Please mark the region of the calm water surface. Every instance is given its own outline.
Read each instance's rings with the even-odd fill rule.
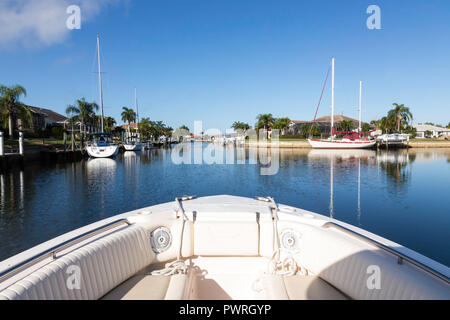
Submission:
[[[261,164],[251,164],[248,160],[248,153],[240,159],[246,159],[247,164],[179,165],[173,163],[170,149],[157,149],[138,153],[129,152],[118,156],[117,160],[105,159],[94,159],[71,164],[30,166],[21,171],[16,171],[0,175],[0,261],[61,234],[102,219],[131,210],[164,202],[173,201],[176,196],[193,194],[199,196],[226,194],[252,197],[271,195],[278,202],[323,214],[365,229],[404,245],[450,267],[450,149],[377,152],[360,150],[350,151],[329,151],[290,149],[281,149],[279,156],[279,170],[276,175],[266,176],[260,175]],[[234,149],[228,149],[228,155],[234,156]]]

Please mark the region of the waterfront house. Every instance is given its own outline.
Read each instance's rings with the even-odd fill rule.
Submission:
[[[313,120],[309,121],[292,120],[289,126],[289,134],[300,134],[302,126],[310,126],[314,123],[319,129],[321,134],[329,134],[331,131],[331,115],[329,115],[318,118],[314,121]],[[359,121],[355,119],[342,115],[334,115],[334,121],[335,125],[340,122],[344,120],[349,120],[353,122],[355,128],[359,127]]]
[[[124,124],[120,126],[125,130],[128,131],[129,128],[135,130],[137,129],[137,123],[132,123],[128,124]]]
[[[49,109],[42,108],[31,106],[26,106],[31,112],[32,118],[32,122],[30,127],[23,126],[21,119],[17,119],[16,123],[16,127],[22,130],[28,130],[36,133],[44,130],[48,127],[64,127],[66,122],[68,118],[64,116]]]
[[[66,122],[68,118],[56,112],[49,109],[41,108],[30,106],[28,106],[33,115],[33,125],[34,127],[36,122],[36,128],[43,129],[47,127],[63,127]]]
[[[441,136],[450,137],[450,129],[445,128],[433,125],[425,124],[420,124],[416,125],[412,125],[417,131],[416,139],[417,138],[428,138],[426,137],[432,138],[436,138]]]

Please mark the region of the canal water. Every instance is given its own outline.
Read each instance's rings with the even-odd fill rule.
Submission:
[[[213,155],[223,157],[224,161],[212,161],[202,154],[207,146],[198,149],[186,147],[184,151],[165,149],[119,154],[116,159],[95,159],[67,164],[37,165],[0,175],[0,261],[61,234],[102,219],[131,210],[174,200],[176,196],[187,195],[205,196],[225,194],[251,197],[260,196],[272,196],[278,202],[323,214],[362,228],[404,245],[450,267],[450,149],[417,149],[393,151],[351,150],[344,151],[297,149],[282,149],[264,156],[254,154],[252,150],[241,152],[229,147]],[[262,174],[269,158],[274,168],[270,174]],[[195,152],[204,159],[195,158]],[[180,158],[186,156],[181,164]]]

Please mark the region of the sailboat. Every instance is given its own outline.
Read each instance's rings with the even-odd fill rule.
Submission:
[[[334,115],[335,99],[334,95],[335,87],[335,60],[333,56],[331,63],[332,73],[332,99],[331,97],[332,103],[331,110],[332,108],[331,119],[331,133],[330,138],[326,139],[315,139],[309,138],[308,141],[313,148],[318,149],[358,149],[371,148],[376,144],[376,140],[368,138],[364,138],[361,127],[361,122],[362,86],[362,82],[360,82],[359,116],[359,128],[358,132],[349,132],[339,131],[335,130],[334,125]],[[345,136],[339,139],[335,137],[337,134],[341,134]]]
[[[139,127],[139,116],[137,100],[137,96],[136,87],[135,90],[135,102],[136,114],[137,122],[136,133],[134,134],[131,133],[131,129],[130,127],[128,131],[123,144],[125,150],[128,151],[141,151],[142,149],[142,144],[140,140]]]
[[[97,44],[98,62],[99,84],[100,101],[101,121],[101,132],[91,134],[87,135],[87,144],[86,149],[90,157],[99,158],[107,158],[116,156],[118,154],[119,148],[113,141],[113,135],[109,133],[104,133],[104,122],[103,103],[102,80],[101,68],[100,51],[100,40],[97,34]]]

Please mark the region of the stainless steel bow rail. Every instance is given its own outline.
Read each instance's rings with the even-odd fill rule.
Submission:
[[[47,258],[52,257],[53,260],[57,258],[57,253],[74,245],[94,236],[115,228],[123,224],[132,225],[132,223],[126,219],[120,219],[89,231],[64,242],[47,250],[36,255],[22,262],[11,267],[5,271],[0,274],[0,281],[15,274],[24,269]]]
[[[447,283],[450,283],[450,278],[438,271],[433,269],[430,267],[412,258],[405,255],[398,251],[379,242],[352,230],[333,222],[327,222],[321,227],[326,228],[335,228],[357,238],[377,247],[392,254],[398,258],[398,263],[402,264],[404,260],[429,273],[439,278]]]

